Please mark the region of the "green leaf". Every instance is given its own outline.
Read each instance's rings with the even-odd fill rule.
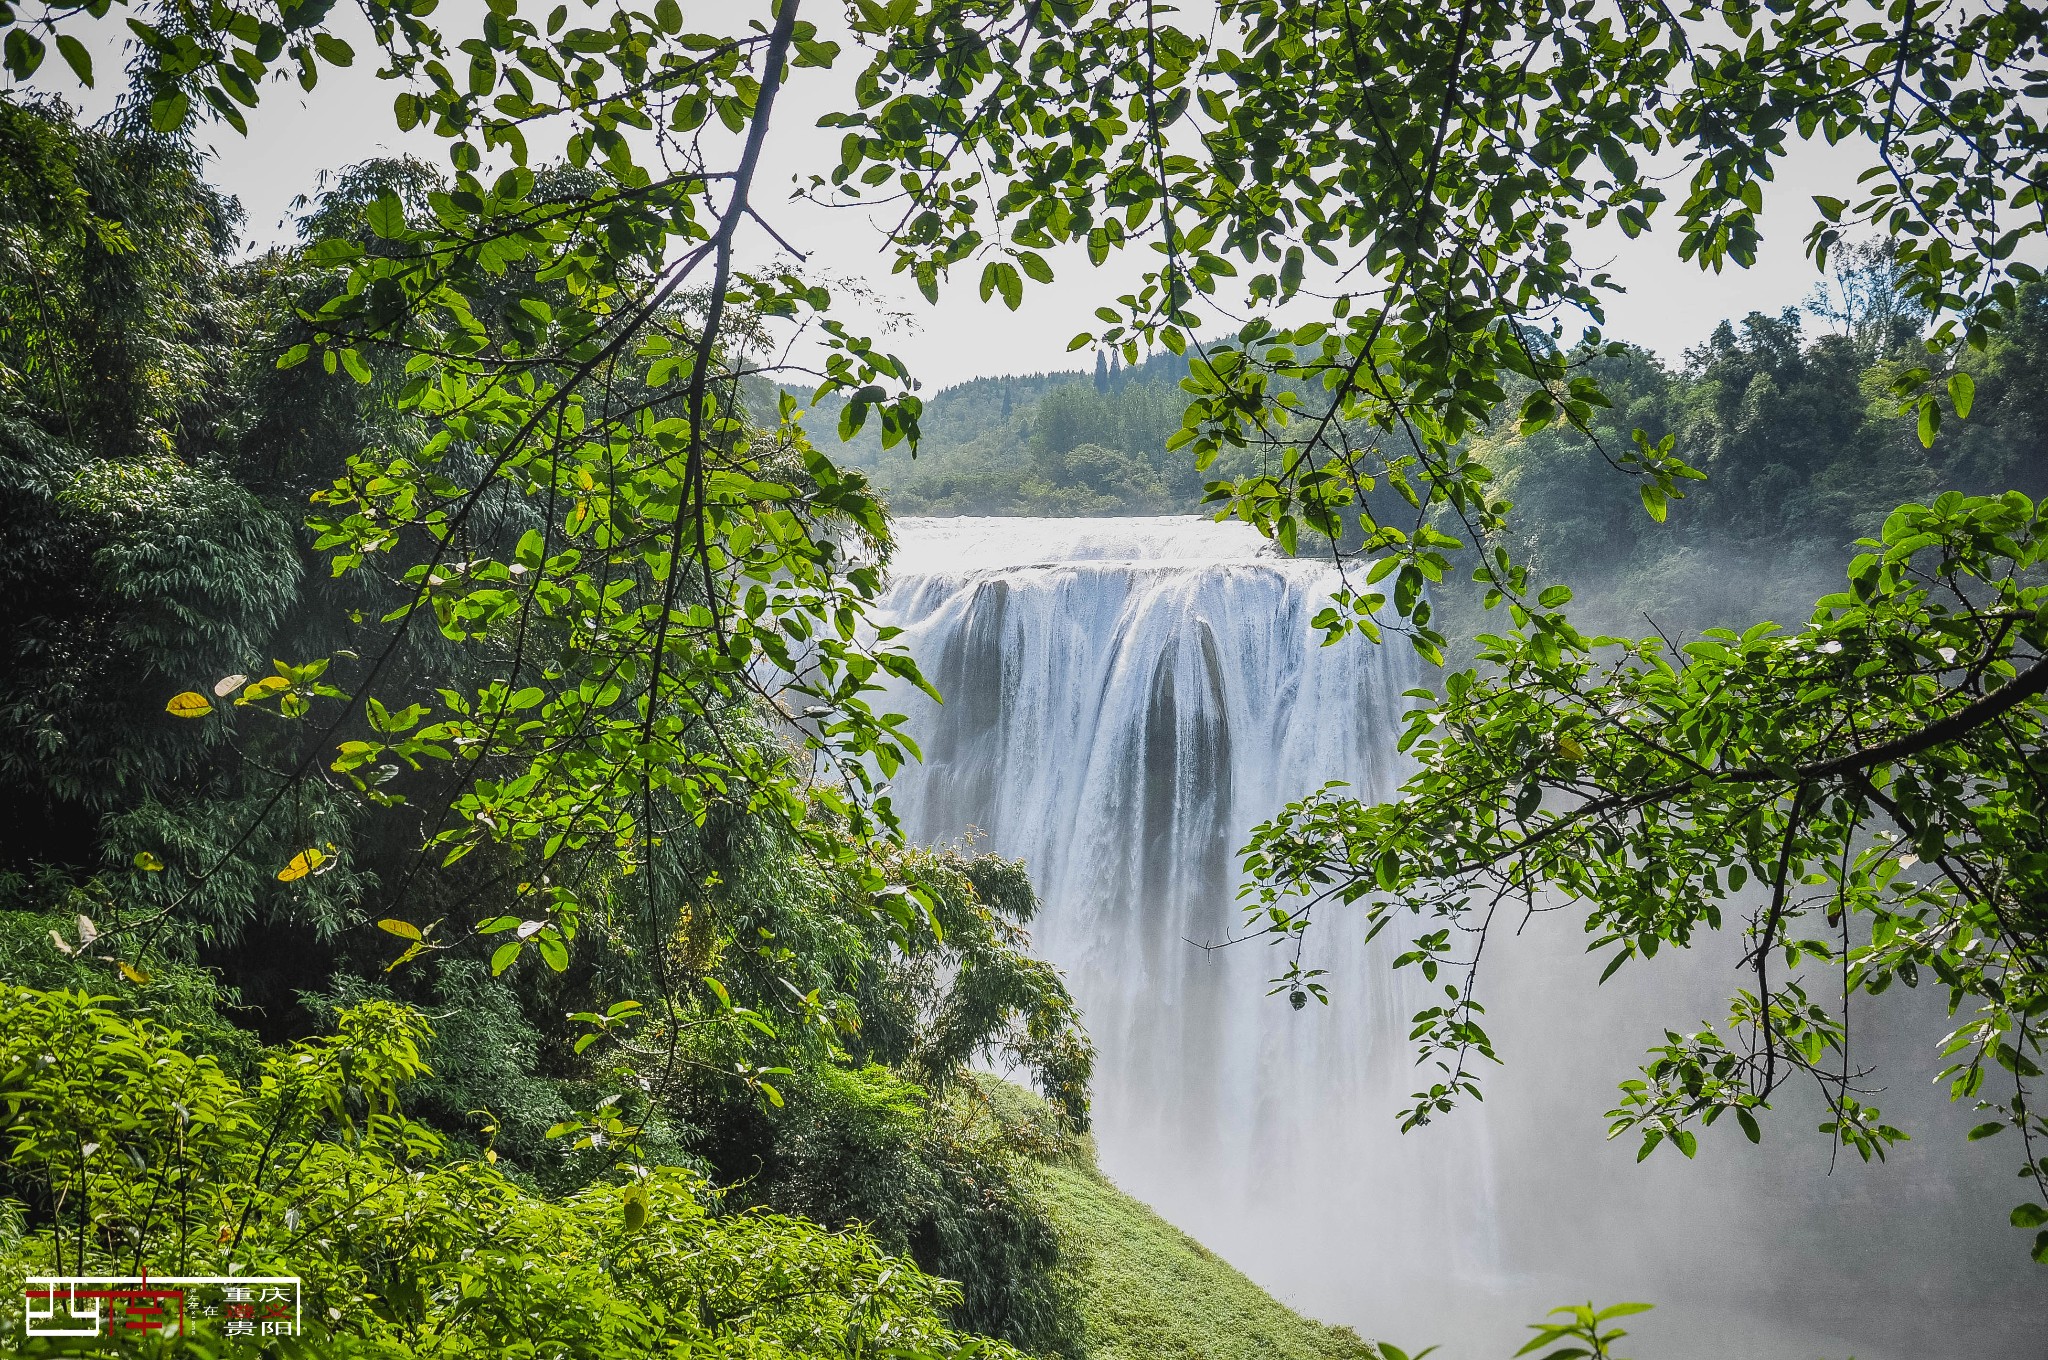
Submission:
[[[523,941],[515,939],[499,945],[492,955],[490,964],[493,975],[502,975],[519,957],[523,949]]]
[[[1660,523],[1665,522],[1667,511],[1667,493],[1663,487],[1653,482],[1646,482],[1640,486],[1640,497],[1645,508],[1653,520]]]
[[[82,85],[91,88],[94,84],[92,62],[89,54],[83,44],[75,37],[67,33],[59,33],[55,40],[59,51]]]
[[[1969,373],[1958,371],[1949,377],[1947,387],[1955,413],[1959,419],[1967,418],[1974,403],[1975,387],[1974,380]]]
[[[407,230],[403,205],[396,195],[387,193],[372,201],[364,210],[366,223],[375,234],[386,239],[393,239],[403,236]]]
[[[326,33],[316,33],[312,40],[314,48],[320,58],[337,67],[346,68],[352,65],[354,58],[353,48],[342,39]]]
[[[2019,1228],[2037,1228],[2048,1223],[2048,1209],[2037,1203],[2022,1203],[2011,1211],[2010,1220],[2013,1226]]]
[[[173,90],[152,100],[149,109],[151,127],[160,134],[169,134],[175,132],[184,125],[190,113],[190,98],[181,90]]]
[[[9,29],[4,42],[4,60],[6,72],[20,80],[25,80],[39,68],[46,54],[45,45],[21,26]]]

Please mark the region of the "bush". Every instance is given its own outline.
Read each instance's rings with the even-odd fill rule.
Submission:
[[[877,1064],[855,1069],[819,1068],[798,1075],[785,1109],[773,1117],[736,1106],[702,1121],[724,1133],[713,1158],[737,1195],[835,1227],[860,1227],[888,1250],[909,1255],[924,1270],[959,1283],[960,1295],[947,1314],[954,1325],[1043,1354],[1081,1356],[1079,1322],[1064,1275],[1061,1245],[1030,1164],[1064,1144],[1066,1121],[1050,1107],[990,1077],[956,1080],[938,1097]],[[1016,1102],[1028,1103],[1033,1114],[1021,1117]]]
[[[941,1320],[958,1291],[884,1251],[866,1232],[837,1232],[765,1211],[726,1213],[701,1177],[678,1168],[623,1168],[623,1178],[555,1201],[525,1192],[486,1162],[444,1162],[440,1137],[399,1112],[397,1090],[425,1072],[418,1051],[430,1032],[417,1012],[383,1001],[343,1010],[336,1034],[265,1054],[259,1079],[246,1086],[146,1017],[122,1015],[105,997],[8,987],[0,991],[0,1101],[5,1103],[8,1186],[19,1231],[0,1235],[0,1256],[11,1273],[134,1274],[299,1274],[316,1353],[402,1357],[532,1356],[627,1357],[680,1346],[705,1356],[912,1353],[1014,1355],[1006,1346],[962,1341]]]

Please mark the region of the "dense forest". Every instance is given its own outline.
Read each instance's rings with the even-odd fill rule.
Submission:
[[[938,392],[927,402],[918,449],[883,448],[878,435],[866,431],[846,446],[847,461],[868,471],[899,515],[993,514],[1098,515],[1197,513],[1202,509],[1205,482],[1214,478],[1166,448],[1166,440],[1180,426],[1188,398],[1178,385],[1188,372],[1187,358],[1160,352],[1128,368],[1100,354],[1096,373],[1058,372],[981,378]],[[836,400],[820,403],[820,416],[836,413]]]
[[[11,1260],[74,1269],[115,1264],[159,1237],[144,1204],[166,1194],[207,1200],[200,1225],[178,1219],[176,1265],[195,1270],[221,1253],[296,1263],[317,1246],[319,1298],[371,1334],[428,1354],[490,1346],[517,1319],[461,1300],[498,1296],[513,1273],[544,1268],[564,1340],[601,1355],[659,1333],[739,1340],[871,1336],[946,1350],[956,1328],[1048,1355],[1150,1354],[1122,1346],[1204,1344],[1206,1354],[1365,1355],[1361,1342],[1297,1319],[1099,1180],[1086,1147],[1089,1047],[1058,979],[1027,952],[1033,893],[1019,866],[984,856],[906,854],[892,870],[936,905],[915,931],[863,910],[860,891],[765,819],[734,809],[667,838],[652,874],[676,886],[651,903],[626,880],[603,885],[572,959],[531,922],[504,921],[537,948],[508,962],[498,932],[430,949],[433,920],[499,884],[510,868],[477,855],[459,874],[429,873],[418,846],[433,829],[381,784],[283,778],[309,758],[304,733],[236,696],[319,680],[270,659],[341,649],[392,602],[388,587],[333,577],[300,517],[358,448],[416,437],[389,398],[396,372],[355,383],[276,362],[304,333],[291,317],[326,281],[308,248],[237,256],[238,206],[209,188],[190,145],[129,122],[83,129],[60,104],[5,104],[5,223],[14,249],[0,349],[6,798],[0,917],[8,1060],[79,1044],[66,1099],[18,1142],[6,1168]],[[849,448],[907,509],[1012,513],[1155,513],[1199,510],[1202,474],[1162,448],[1181,418],[1184,360],[1162,355],[1126,371],[979,380],[934,400],[919,461],[859,439]],[[171,1110],[206,1100],[214,1130],[203,1152],[128,1138],[133,1162],[67,1167],[64,1144],[133,1110]],[[306,210],[305,237],[376,240],[364,216],[384,192],[425,193],[434,173],[414,162],[356,166]],[[397,660],[420,686],[464,684],[513,658],[424,636]],[[195,680],[235,721],[208,728],[164,703]],[[1192,1288],[1232,1316],[1230,1345],[1165,1298]],[[771,743],[775,734],[738,705],[719,718],[720,740]],[[706,1324],[664,1314],[659,1290],[700,1291]],[[1035,1079],[1043,1098],[968,1070],[991,1058]],[[812,1282],[813,1303],[760,1309],[794,1275]],[[676,1277],[673,1253],[731,1262],[704,1279]],[[530,526],[510,504],[486,533],[514,541]],[[665,1170],[619,1181],[619,1154]],[[1672,381],[1637,355],[1661,399]],[[427,1339],[457,1316],[461,1341]],[[416,1222],[401,1241],[376,1225]],[[644,1260],[616,1256],[638,1234]]]

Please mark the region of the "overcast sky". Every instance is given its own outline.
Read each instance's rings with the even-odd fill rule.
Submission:
[[[864,281],[910,317],[885,346],[909,360],[928,391],[976,376],[1082,366],[1091,360],[1066,352],[1070,337],[1094,326],[1093,308],[1131,286],[1149,253],[1133,251],[1098,272],[1078,252],[1050,257],[1060,278],[1050,287],[1030,287],[1018,313],[980,303],[975,293],[978,265],[931,307],[905,282],[891,276],[866,211],[826,209],[789,199],[795,175],[835,163],[838,132],[813,127],[857,64],[850,53],[824,81],[807,71],[786,92],[755,201],[780,233],[828,275]],[[1585,234],[1580,251],[1587,264],[1605,264],[1627,291],[1610,304],[1608,335],[1642,344],[1675,363],[1722,319],[1801,303],[1818,279],[1803,251],[1804,234],[1814,220],[1813,193],[1846,197],[1867,152],[1801,146],[1784,162],[1777,182],[1766,190],[1763,246],[1754,269],[1711,274],[1676,259],[1677,232],[1669,225],[1631,242],[1611,228]],[[367,57],[349,71],[329,71],[310,95],[288,82],[268,84],[246,139],[217,123],[202,131],[214,182],[240,199],[247,215],[246,234],[254,249],[293,239],[291,201],[316,189],[321,171],[407,150],[445,166],[445,143],[423,132],[401,137],[391,117],[392,85],[375,80]],[[112,15],[94,33],[98,89],[65,91],[91,118],[107,111],[121,83],[123,29]],[[754,259],[766,259],[775,245],[750,224]],[[475,0],[457,0],[443,9],[451,22]],[[1673,202],[1685,196],[1682,176],[1668,186]],[[53,56],[40,78],[62,70]],[[366,30],[357,51],[370,51]]]

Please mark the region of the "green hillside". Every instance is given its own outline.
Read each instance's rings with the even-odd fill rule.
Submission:
[[[1348,1328],[1324,1326],[1285,1307],[1233,1267],[1112,1184],[1082,1154],[1042,1166],[1043,1186],[1073,1272],[1073,1289],[1082,1315],[1088,1360],[1373,1360],[1376,1351]]]

